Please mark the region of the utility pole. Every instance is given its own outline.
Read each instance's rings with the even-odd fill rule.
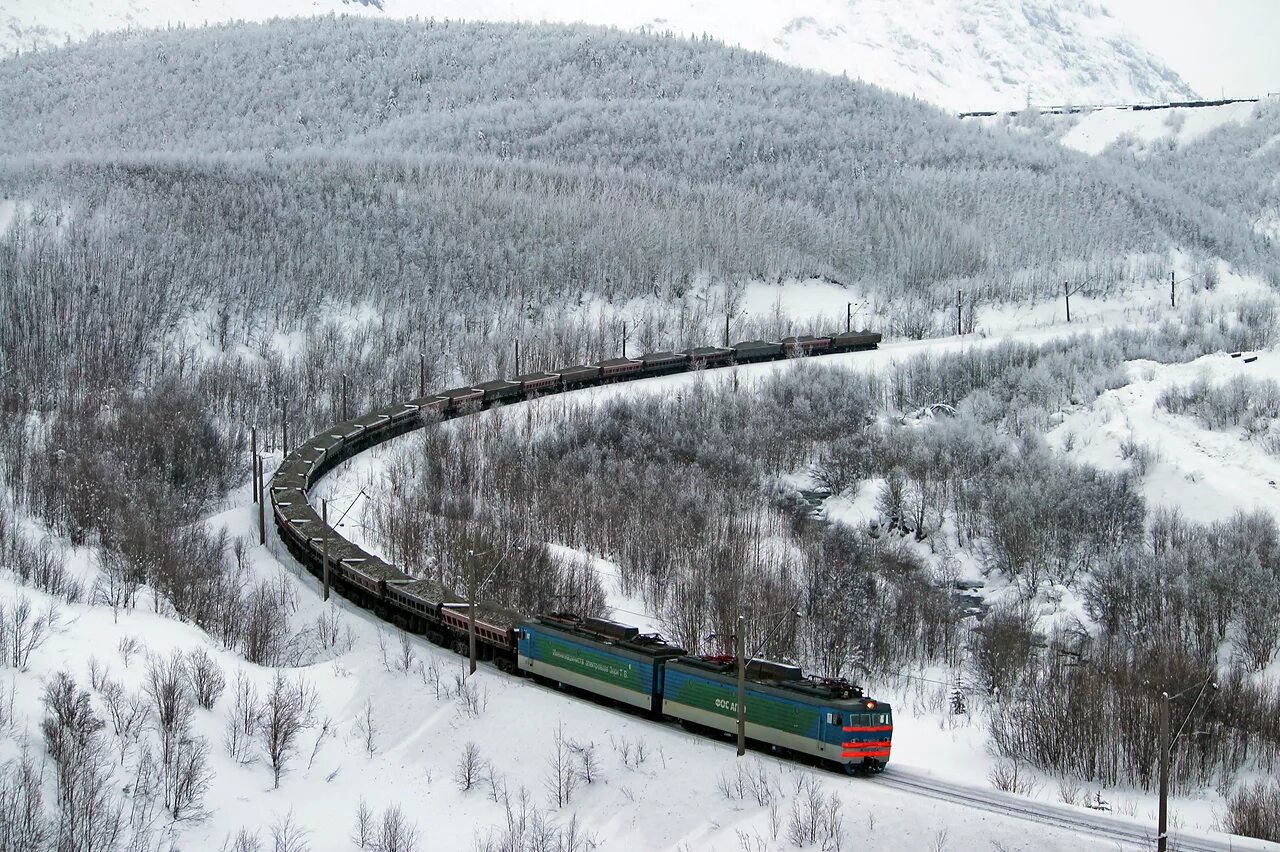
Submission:
[[[287,425],[288,411],[288,402],[287,398],[282,398],[281,419],[282,441],[282,449],[283,455],[287,457],[289,452],[288,441],[288,429]]]
[[[348,376],[344,372],[341,377],[341,417],[344,422],[348,419],[348,387]]]
[[[1064,281],[1064,296],[1066,307],[1066,321],[1070,324],[1071,319],[1069,299],[1070,295],[1069,287],[1069,283]]]
[[[469,554],[468,605],[469,671],[473,675],[477,668],[476,625],[475,609],[476,605],[476,590],[475,557]]]
[[[258,470],[256,461],[257,455],[256,426],[251,426],[251,460],[253,501],[256,505],[259,501],[259,493]]]
[[[1168,791],[1170,764],[1170,695],[1166,692],[1161,693],[1159,726],[1160,730],[1158,831],[1157,836],[1157,852],[1166,852],[1168,837]]]
[[[330,586],[330,565],[328,547],[328,535],[323,538],[322,549],[323,581],[323,595],[322,600],[326,602],[329,598]],[[327,499],[322,498],[322,523],[324,527],[328,528],[327,517]]]
[[[419,396],[421,397],[425,396],[425,384],[426,380],[425,359],[425,354],[420,352],[419,361]]]
[[[727,348],[729,346],[730,326],[731,317],[729,313],[726,313],[723,346]]]
[[[258,492],[258,498],[257,500],[258,510],[259,544],[265,545],[265,493],[263,464],[261,456],[255,455],[255,461],[256,477]]]
[[[847,302],[846,319],[846,333],[851,331],[852,302]]]
[[[520,343],[518,338],[514,341],[515,353],[514,357],[515,363],[515,369],[513,375],[520,375]]]
[[[622,346],[621,357],[625,359],[626,358],[627,334],[627,325],[626,321],[623,321],[622,326]]]
[[[1171,307],[1176,309],[1176,289],[1175,272],[1171,272],[1170,279],[1170,283],[1171,291],[1170,289]]]
[[[746,722],[745,699],[746,668],[745,649],[745,618],[740,615],[737,622],[736,643],[738,661],[737,684],[737,756],[744,756],[746,751],[745,726]]]
[[[962,304],[963,290],[958,288],[957,293],[956,311],[957,309],[957,336],[963,335],[962,320]]]

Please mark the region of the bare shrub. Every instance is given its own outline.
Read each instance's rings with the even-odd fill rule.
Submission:
[[[587,784],[592,784],[599,777],[600,767],[594,742],[582,743],[571,741],[569,745],[574,755],[577,765],[575,770],[582,781]]]
[[[251,832],[242,827],[233,838],[229,838],[222,846],[222,852],[260,852],[263,848],[262,840],[256,832]]]
[[[1032,797],[1037,793],[1041,785],[1036,779],[1025,774],[1021,763],[1016,760],[1004,760],[997,764],[990,772],[988,778],[994,789],[1023,796]]]
[[[488,696],[488,690],[481,687],[473,680],[468,678],[463,674],[456,674],[453,693],[460,711],[469,718],[479,718],[487,708]]]
[[[141,650],[142,646],[136,638],[131,636],[121,637],[118,643],[117,648],[126,669],[129,667],[133,656]]]
[[[1220,819],[1223,830],[1230,833],[1272,841],[1280,842],[1280,785],[1273,780],[1257,782],[1240,788],[1227,799],[1225,815]]]
[[[202,648],[197,648],[188,653],[186,665],[186,675],[191,694],[199,707],[209,710],[216,704],[225,686],[225,678],[220,665]]]
[[[840,798],[835,794],[824,795],[819,786],[809,775],[803,775],[797,785],[797,791],[787,820],[787,840],[795,845],[803,847],[818,844],[825,850],[839,850],[843,843],[843,818]]]

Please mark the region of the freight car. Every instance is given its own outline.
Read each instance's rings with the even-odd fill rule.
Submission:
[[[326,525],[308,500],[307,491],[330,470],[364,450],[434,422],[537,396],[650,376],[774,360],[799,355],[817,355],[875,349],[882,337],[865,331],[741,343],[613,359],[454,388],[385,407],[329,428],[295,448],[278,467],[269,490],[274,524],[291,555],[317,577],[327,575],[336,591],[408,630],[465,654],[472,622],[470,608],[452,591],[430,581],[414,578],[350,542]],[[731,663],[721,658],[693,657],[655,636],[643,635],[635,628],[603,620],[561,614],[526,617],[483,601],[476,603],[474,619],[478,656],[506,670],[560,683],[701,729],[722,733],[736,724],[736,688]],[[892,725],[890,708],[843,681],[814,680],[784,666],[752,660],[748,672],[747,729],[749,738],[787,752],[836,763],[847,769],[883,767],[889,756]]]

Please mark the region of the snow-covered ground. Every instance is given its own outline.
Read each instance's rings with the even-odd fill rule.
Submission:
[[[1274,481],[1280,476],[1280,460],[1234,435],[1210,432],[1184,416],[1173,416],[1154,406],[1160,391],[1170,382],[1185,384],[1203,372],[1219,380],[1244,370],[1260,377],[1280,375],[1280,356],[1268,351],[1249,364],[1221,352],[1184,365],[1130,364],[1131,383],[1103,395],[1092,405],[1071,413],[1050,435],[1051,445],[1075,459],[1107,468],[1129,467],[1120,445],[1136,439],[1150,447],[1156,458],[1143,484],[1151,504],[1179,507],[1195,520],[1225,519],[1238,510],[1264,509],[1280,514]],[[568,398],[546,398],[529,404],[546,408],[639,393],[665,393],[692,381],[737,382],[744,387],[777,370],[806,370],[817,364],[878,371],[916,355],[992,345],[1005,339],[1039,343],[1063,335],[1163,320],[1172,316],[1227,306],[1242,298],[1270,298],[1265,286],[1253,278],[1237,276],[1224,268],[1214,290],[1184,285],[1177,310],[1169,306],[1167,284],[1135,289],[1114,299],[1073,299],[1073,324],[1066,324],[1061,303],[1050,301],[1002,306],[983,313],[982,334],[921,341],[888,343],[875,352],[740,367],[697,375],[680,375],[583,391]],[[986,750],[986,728],[970,717],[955,718],[934,708],[940,685],[923,683],[906,695],[887,696],[896,706],[895,766],[927,772],[940,779],[983,787],[996,761]],[[363,488],[376,500],[380,473],[393,453],[417,451],[416,437],[411,435],[350,462],[322,483],[315,493],[344,502]],[[745,301],[758,309],[785,301],[786,309],[826,317],[850,300],[846,290],[819,282],[784,293],[762,285],[749,289]],[[662,625],[640,602],[617,593],[616,568],[606,561],[594,559],[617,619],[653,630]],[[1206,794],[1177,801],[1177,826],[1211,831],[1222,804],[1217,796]],[[1146,820],[1155,811],[1154,797],[1134,789],[1093,789],[1119,813]],[[827,517],[834,522],[861,523],[874,515],[874,489],[869,485],[852,500],[836,498],[827,503]],[[1061,794],[1056,782],[1045,779],[1037,795],[1044,802],[1056,802]],[[344,533],[363,542],[361,522],[348,519]],[[949,672],[923,673],[946,683]],[[1066,598],[1061,606],[1076,609],[1079,603]],[[363,500],[351,514],[359,517]]]
[[[985,125],[1011,128],[1019,131],[1046,134],[1067,147],[1091,155],[1098,155],[1114,145],[1123,145],[1126,152],[1141,156],[1155,149],[1180,146],[1195,142],[1218,128],[1231,124],[1244,124],[1253,120],[1260,105],[1256,103],[1241,102],[1218,106],[1151,110],[1133,110],[1126,107],[1110,107],[1084,113],[1038,115],[1028,120],[1021,116],[1000,115],[980,118]]]
[[[271,826],[289,815],[308,831],[312,850],[347,849],[361,797],[377,814],[398,804],[421,831],[424,849],[465,849],[503,829],[508,816],[486,781],[463,793],[452,775],[466,744],[473,741],[514,803],[526,789],[530,804],[562,827],[573,817],[602,849],[789,849],[787,823],[812,784],[822,796],[838,796],[846,846],[873,844],[901,849],[1117,849],[1098,837],[927,797],[871,779],[852,779],[755,754],[744,764],[768,777],[773,805],[720,794],[718,778],[733,776],[739,765],[731,747],[483,668],[472,681],[483,706],[477,713],[458,695],[459,657],[395,631],[341,599],[321,604],[315,580],[299,570],[272,534],[266,547],[249,546],[246,556],[256,576],[284,576],[297,595],[294,631],[313,625],[324,611],[335,611],[349,638],[289,676],[303,678],[317,689],[319,706],[277,791],[261,758],[246,766],[228,757],[221,746],[231,687],[212,711],[197,711],[195,730],[210,741],[216,774],[206,802],[210,818],[181,828],[180,849],[218,849],[243,826],[266,840]],[[1236,374],[1280,377],[1278,353],[1264,351],[1253,364],[1218,353],[1184,365],[1130,364],[1130,383],[1069,414],[1050,436],[1051,444],[1076,459],[1110,467],[1125,465],[1119,445],[1137,437],[1155,453],[1146,480],[1147,497],[1201,519],[1227,516],[1237,509],[1280,510],[1274,486],[1280,462],[1237,434],[1208,432],[1187,417],[1170,415],[1153,404],[1163,387],[1205,375],[1218,382]],[[222,651],[197,629],[153,613],[146,597],[116,619],[106,607],[62,604],[57,629],[34,655],[28,672],[0,672],[0,694],[13,683],[18,732],[39,741],[40,695],[53,672],[66,668],[84,686],[96,666],[131,690],[139,688],[145,670],[142,655],[203,647],[215,655],[233,683],[239,671],[265,692],[274,673]],[[881,350],[657,379],[585,391],[572,397],[574,403],[642,392],[662,393],[689,381],[730,381],[734,371],[742,387],[776,370],[807,370],[818,364],[873,371],[924,353],[992,345],[1001,340],[1043,341],[1065,334],[1162,319],[1175,309],[1140,288],[1112,301],[1073,301],[1073,324],[1067,325],[1054,300],[985,310],[978,335],[885,344]],[[982,723],[930,709],[937,686],[895,687],[896,729],[893,764],[906,778],[927,775],[968,788],[985,788],[992,763]],[[550,806],[545,783],[559,725],[576,744],[594,746],[600,775],[563,807]],[[413,435],[356,458],[325,480],[315,491],[342,511],[363,487],[374,498],[390,458],[418,447]],[[1188,289],[1179,301],[1178,313],[1228,305],[1240,297],[1266,295],[1262,284],[1224,271],[1216,290]],[[816,282],[780,294],[787,310],[818,315],[842,314],[850,296],[841,288]],[[255,514],[244,486],[208,524],[255,543]],[[1175,827],[1209,831],[1221,801],[1207,793],[1174,801]],[[1155,800],[1138,790],[1090,789],[1109,801],[1117,813],[1151,826]],[[640,602],[619,595],[607,560],[595,560],[618,619],[659,628]],[[829,505],[832,520],[856,522],[873,510],[872,492]],[[780,293],[762,285],[748,290],[743,302],[752,311],[776,308]],[[0,576],[0,601],[25,596],[44,606],[48,598]],[[343,534],[365,542],[362,498],[344,521]],[[360,725],[366,700],[372,700],[373,754],[369,755]],[[74,570],[87,579],[95,570],[92,551],[73,552]],[[0,740],[0,760],[16,757],[19,737]],[[1046,782],[1036,795],[1045,804],[1060,798],[1056,782]],[[127,662],[120,642],[136,638],[144,647]],[[569,398],[536,400],[534,406],[559,406]]]
[[[1065,4],[1048,0],[988,0],[982,3],[956,3],[949,0],[805,0],[784,4],[769,0],[647,0],[643,2],[564,0],[278,0],[270,5],[248,0],[210,0],[180,4],[151,0],[8,0],[0,10],[0,51],[8,52],[78,40],[97,32],[334,13],[402,19],[416,16],[467,20],[578,22],[697,37],[708,34],[726,43],[762,52],[789,64],[862,80],[954,110],[1017,109],[1029,98],[1034,103],[1106,103],[1165,100],[1193,94],[1185,82],[1145,49],[1101,5],[1079,2]]]

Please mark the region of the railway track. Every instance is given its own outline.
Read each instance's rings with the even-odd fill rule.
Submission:
[[[1042,802],[995,790],[985,790],[941,780],[909,768],[893,766],[875,778],[875,782],[909,793],[1050,827],[1067,830],[1099,840],[1118,844],[1121,848],[1154,849],[1156,845],[1155,826],[1145,826],[1132,820],[1104,813],[1084,813],[1068,806]],[[1246,850],[1278,852],[1280,844],[1230,835],[1219,838],[1196,832],[1170,831],[1169,849],[1178,852],[1242,852]]]
[[[268,496],[261,473],[256,474],[260,508],[269,498],[278,535],[301,566],[328,582],[332,565],[334,584],[346,597],[384,619],[424,635],[437,644],[445,644],[451,627],[456,637],[462,617],[457,604],[434,602],[434,611],[422,608],[417,597],[409,596],[411,610],[402,608],[411,578],[342,537],[316,514],[306,492],[333,468],[369,448],[432,423],[540,395],[552,374],[542,373],[458,389],[397,404],[338,425],[314,437],[288,455],[273,477]],[[940,780],[912,768],[893,765],[873,781],[912,794],[1077,833],[1128,848],[1155,848],[1155,830],[1130,820],[1101,813],[1088,814],[1072,808]],[[707,347],[682,353],[651,353],[636,359],[612,359],[596,369],[596,380],[569,382],[577,367],[565,368],[561,390],[568,391],[609,381],[623,381],[695,369],[707,369],[781,358],[794,354],[818,355],[877,347],[880,335],[852,335],[843,349],[830,345],[839,338],[791,338],[786,346],[755,341],[737,345],[737,361],[720,355],[730,349]],[[1238,850],[1280,852],[1280,844],[1225,835],[1221,839],[1196,833],[1176,832],[1168,848],[1188,852],[1234,852]],[[493,623],[491,641],[500,650],[511,638],[510,627]],[[514,671],[498,653],[484,657],[505,671]],[[685,360],[678,364],[669,357],[678,354]],[[777,346],[776,352],[762,350],[766,346]]]

